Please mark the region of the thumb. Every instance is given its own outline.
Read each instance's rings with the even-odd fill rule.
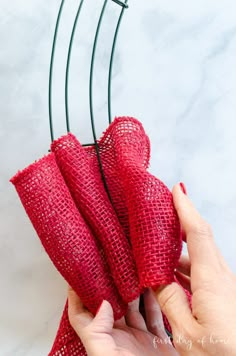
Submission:
[[[108,301],[104,300],[103,300],[90,326],[90,330],[95,333],[111,333],[114,323],[114,319],[113,310],[111,305]]]
[[[156,290],[155,293],[158,302],[163,313],[164,313],[168,320],[172,329],[173,335],[180,333],[184,333],[185,329],[187,331],[192,328],[193,324],[195,323],[195,319],[193,318],[187,297],[183,289],[177,283],[173,282],[171,285],[163,286]]]

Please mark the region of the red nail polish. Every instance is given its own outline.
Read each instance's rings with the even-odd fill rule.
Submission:
[[[102,301],[97,309],[96,314],[97,315],[99,311],[100,310],[103,303],[103,301]]]
[[[184,194],[187,195],[187,191],[185,186],[184,183],[180,182],[182,183],[179,183],[181,189]]]
[[[186,242],[186,234],[182,229],[181,232],[182,241]]]

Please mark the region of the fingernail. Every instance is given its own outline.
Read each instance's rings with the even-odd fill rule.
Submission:
[[[104,301],[102,301],[99,306],[96,312],[96,316],[98,314],[99,310],[100,310],[102,305]]]
[[[182,229],[181,231],[181,235],[182,241],[186,242],[186,234]]]
[[[182,191],[185,195],[187,195],[187,191],[185,186],[184,183],[180,182],[179,184]]]

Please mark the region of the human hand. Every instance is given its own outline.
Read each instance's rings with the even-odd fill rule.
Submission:
[[[118,355],[129,356],[144,356],[142,355],[155,356],[162,355],[175,356],[179,354],[176,351],[169,340],[164,328],[161,311],[154,294],[151,290],[147,290],[144,295],[144,304],[145,308],[146,322],[139,311],[139,298],[130,304],[126,316],[115,322],[114,321],[112,308],[109,302],[104,300],[95,317],[83,306],[81,300],[73,290],[69,288],[68,297],[68,312],[70,323],[82,341],[87,352],[88,356],[114,356]],[[156,345],[155,339],[163,340],[163,344]]]
[[[183,290],[177,283],[173,283],[167,286],[159,288],[156,292],[157,299],[172,328],[173,338],[173,342],[178,352],[182,355],[236,355],[236,278],[225,262],[214,241],[212,232],[210,227],[203,219],[196,210],[190,200],[181,190],[180,185],[176,185],[173,190],[173,194],[174,204],[178,214],[186,239],[189,257],[181,257],[176,273],[176,277],[185,288],[192,290],[192,311],[190,308],[187,299]]]

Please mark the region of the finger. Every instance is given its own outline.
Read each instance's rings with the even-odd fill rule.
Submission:
[[[136,299],[136,300],[130,303],[129,303],[127,312],[125,318],[127,326],[144,331],[147,331],[146,323],[145,323],[144,319],[139,310],[139,298]]]
[[[146,314],[146,324],[148,331],[161,338],[165,338],[167,336],[165,330],[162,314],[159,304],[158,304],[154,293],[151,289],[147,289],[144,294],[145,316]]]
[[[203,265],[212,267],[212,266],[216,265],[219,261],[218,251],[214,241],[212,232],[210,226],[207,224],[194,207],[190,200],[182,191],[180,185],[176,185],[173,189],[173,196],[174,204],[178,214],[180,221],[182,227],[186,234],[187,238],[187,245],[188,251],[192,266],[197,263]]]
[[[177,266],[177,271],[185,275],[190,277],[191,264],[190,261],[189,257],[185,255],[182,255],[180,258],[180,259]]]
[[[155,291],[156,297],[162,311],[166,316],[171,326],[173,334],[178,334],[176,333],[186,331],[182,329],[191,330],[194,325],[195,328],[196,322],[194,318],[193,318],[187,297],[182,288],[177,283],[173,282],[172,284],[162,287]]]
[[[113,330],[114,322],[113,310],[111,305],[108,301],[104,300],[98,309],[96,315],[92,320],[89,325],[82,329],[75,329],[81,340],[85,348],[88,355],[98,355],[103,354],[97,351],[100,350],[106,351],[106,346],[108,349],[114,349],[116,346],[113,339],[111,335]],[[110,335],[110,338],[107,336]]]
[[[114,323],[114,327],[117,328],[121,328],[125,326],[126,324],[125,317],[123,317],[120,319],[115,321]]]
[[[181,273],[177,270],[176,272],[175,270],[175,275],[177,279],[177,280],[183,288],[187,290],[191,293],[191,281],[189,277]]]
[[[69,320],[72,326],[76,332],[80,335],[81,330],[85,327],[90,324],[93,318],[91,313],[87,310],[84,307],[79,297],[71,287],[69,287],[68,290],[68,314]]]
[[[114,325],[114,319],[113,310],[111,305],[108,301],[104,300],[98,310],[96,315],[92,321],[89,327],[91,333],[92,333],[105,334],[103,333],[109,334],[111,333]]]
[[[189,195],[187,193],[187,191],[186,187],[184,183],[180,182],[180,184],[179,184],[182,191],[185,195]]]

